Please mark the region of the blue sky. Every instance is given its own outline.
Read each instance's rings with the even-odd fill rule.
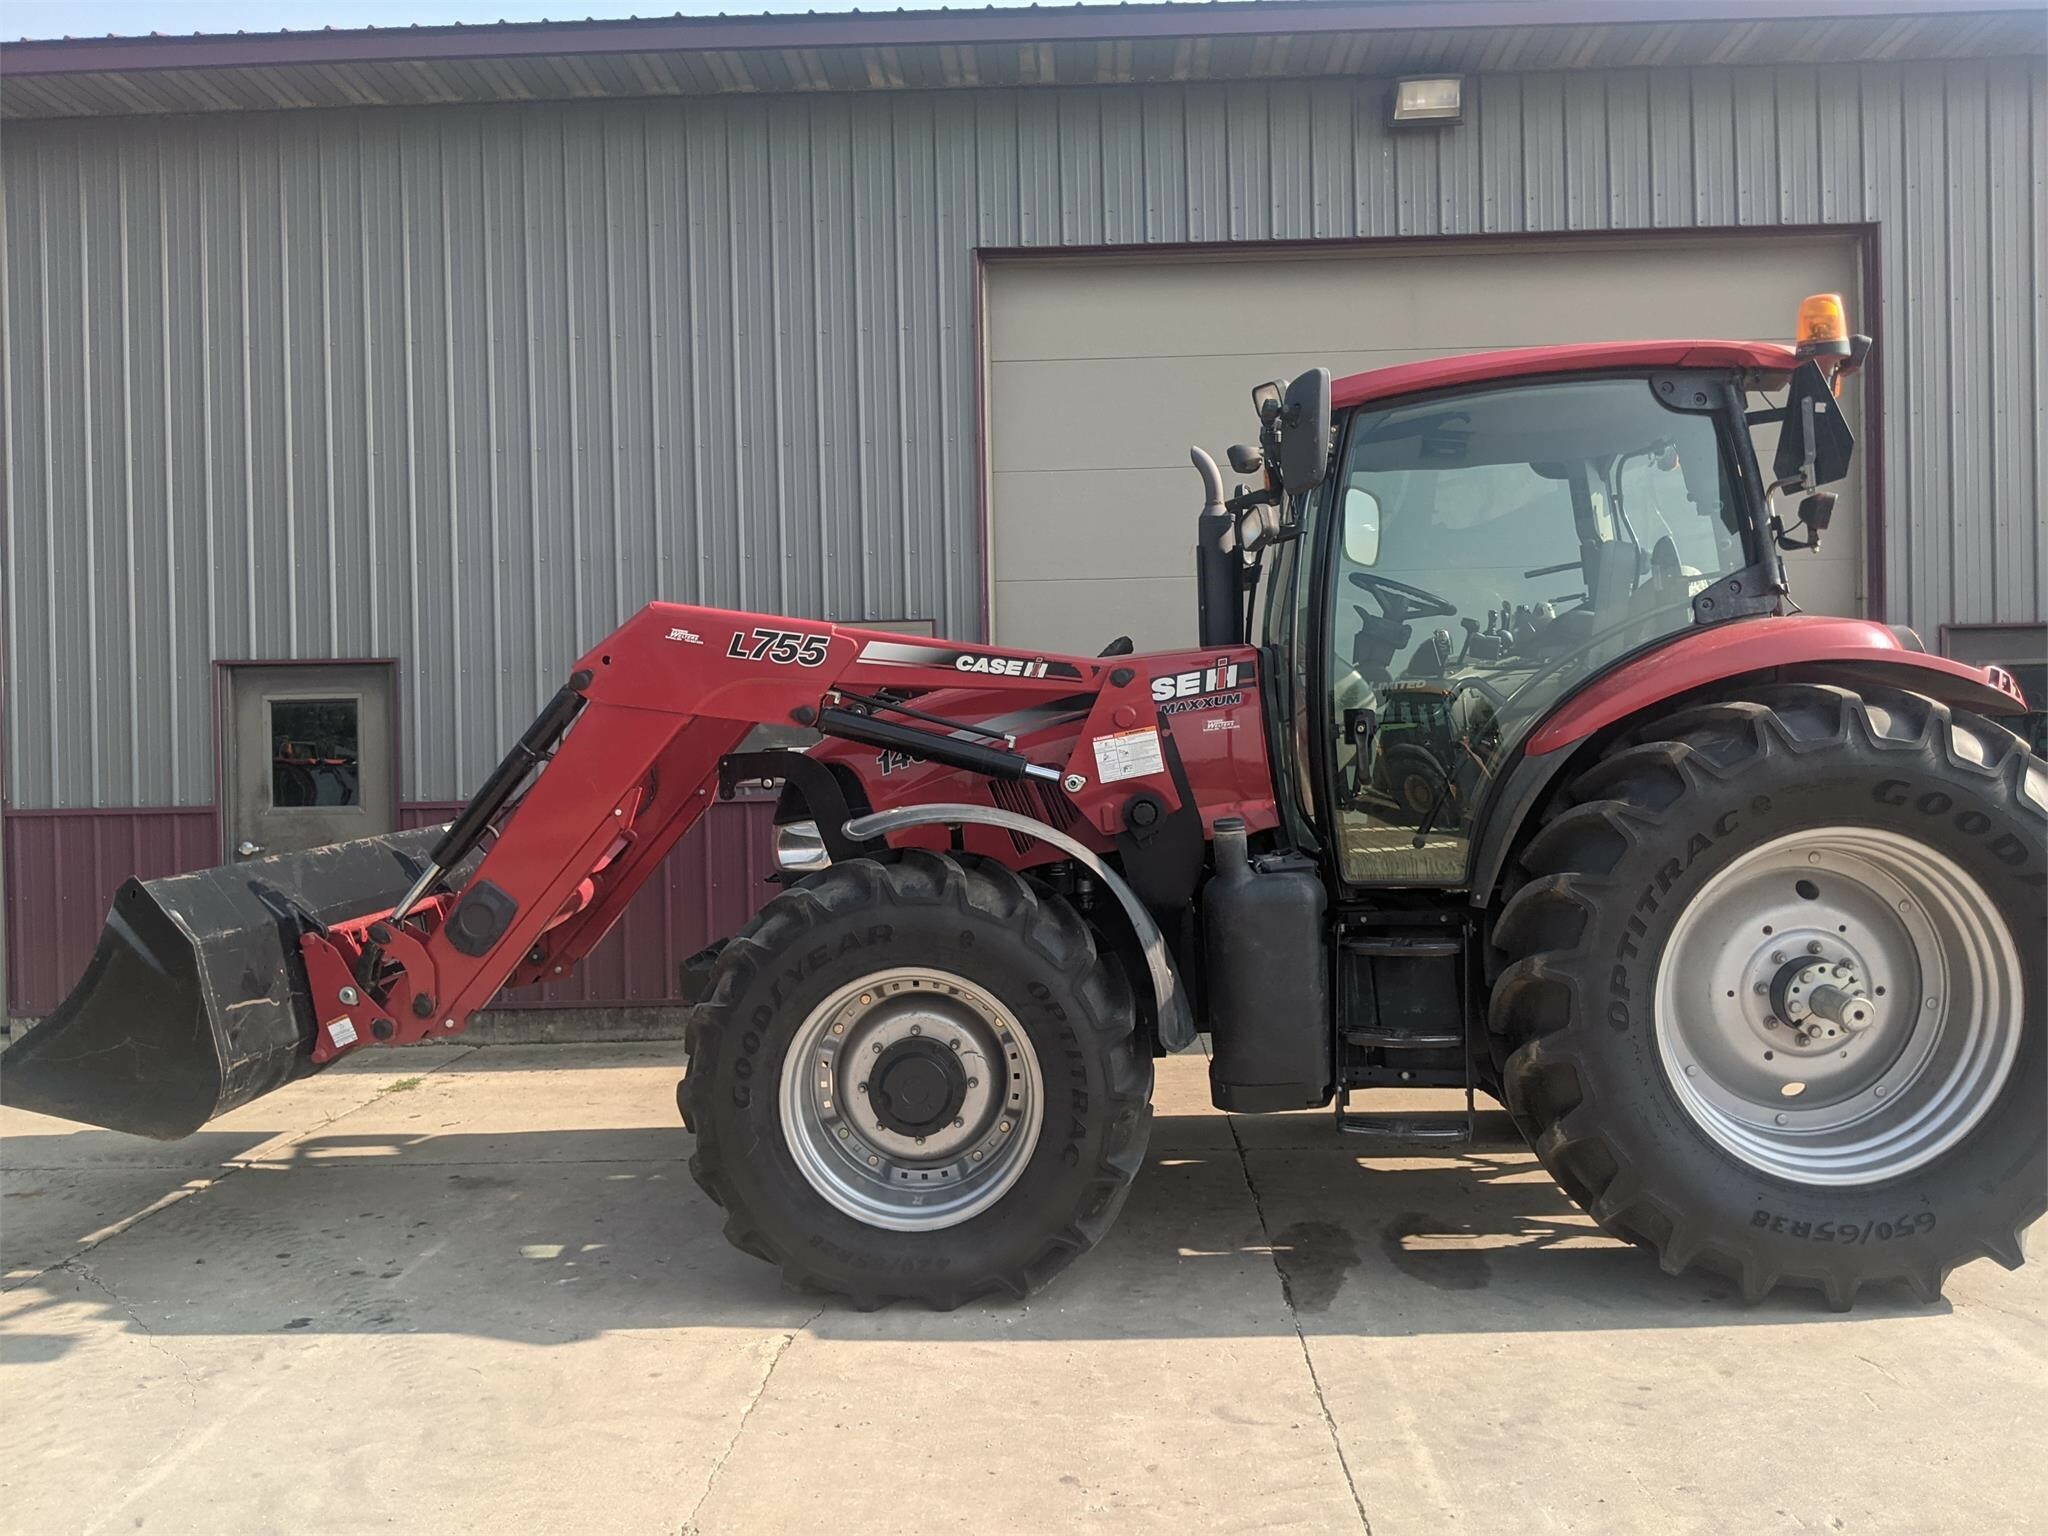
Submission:
[[[333,27],[399,26],[620,17],[646,15],[835,11],[856,9],[852,0],[630,0],[609,5],[600,0],[267,0],[259,5],[248,0],[60,0],[9,0],[0,11],[0,38],[25,38],[122,34],[303,30]],[[868,10],[930,8],[940,0],[920,0],[912,6],[867,0],[857,8]],[[995,0],[1001,4],[1022,4],[1028,0]]]

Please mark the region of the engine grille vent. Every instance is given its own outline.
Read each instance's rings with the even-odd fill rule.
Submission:
[[[990,780],[991,797],[1000,808],[1041,821],[1061,831],[1069,830],[1080,820],[1078,810],[1058,786],[1039,780],[1020,781]],[[1027,852],[1034,839],[1026,834],[1013,831],[1009,834],[1019,854]]]

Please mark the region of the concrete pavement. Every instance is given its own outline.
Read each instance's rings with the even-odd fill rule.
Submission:
[[[1746,1309],[1717,1281],[1665,1278],[1644,1255],[1598,1235],[1493,1116],[1490,1137],[1456,1154],[1384,1159],[1336,1136],[1325,1115],[1232,1119],[1209,1109],[1200,1058],[1162,1062],[1152,1157],[1112,1238],[1030,1303],[864,1314],[778,1290],[768,1269],[728,1248],[684,1167],[690,1143],[672,1108],[678,1047],[664,1044],[377,1051],[235,1113],[188,1142],[159,1147],[8,1111],[0,1206],[0,1532],[639,1532],[643,1533],[1305,1530],[1353,1532],[2008,1532],[2048,1528],[2048,1268],[1967,1267],[1934,1310],[1871,1294],[1845,1320],[1800,1296]]]

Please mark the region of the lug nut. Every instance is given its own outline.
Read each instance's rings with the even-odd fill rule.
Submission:
[[[1808,942],[1807,949],[1808,954],[1819,955],[1822,951],[1823,946],[1819,940],[1814,940]]]
[[[1777,951],[1772,954],[1772,964],[1781,965],[1785,963],[1786,957],[1783,951]]]

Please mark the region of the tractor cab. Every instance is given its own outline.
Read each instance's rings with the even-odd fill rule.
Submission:
[[[1289,561],[1267,606],[1266,639],[1289,656],[1298,687],[1290,720],[1299,814],[1323,829],[1343,879],[1350,884],[1464,884],[1474,812],[1518,741],[1564,692],[1623,656],[1695,623],[1693,597],[1760,558],[1745,494],[1756,475],[1733,386],[1710,376],[1680,376],[1718,409],[1672,410],[1648,377],[1616,374],[1460,389],[1402,401],[1363,401],[1345,416],[1336,470],[1305,503],[1303,547],[1321,558]]]
[[[1484,811],[1532,730],[1570,693],[1624,659],[1705,623],[1778,610],[1786,587],[1778,548],[1802,547],[1774,519],[1773,493],[1806,488],[1806,540],[1817,543],[1831,500],[1817,486],[1847,473],[1849,442],[1831,391],[1865,356],[1867,338],[1848,339],[1834,310],[1833,336],[1805,338],[1800,349],[1720,343],[1647,343],[1540,349],[1400,366],[1339,381],[1332,389],[1333,423],[1324,464],[1262,491],[1271,501],[1239,548],[1250,570],[1270,559],[1258,636],[1272,681],[1277,792],[1297,842],[1323,851],[1344,887],[1469,886]],[[1767,478],[1752,445],[1752,428],[1775,420],[1793,449]],[[1287,431],[1271,385],[1258,398],[1296,464],[1311,460]],[[1832,380],[1807,355],[1840,341]],[[1752,395],[1783,390],[1783,403],[1752,410]],[[1710,594],[1732,582],[1745,600],[1716,603]],[[1817,417],[1826,428],[1813,448],[1807,441]]]

